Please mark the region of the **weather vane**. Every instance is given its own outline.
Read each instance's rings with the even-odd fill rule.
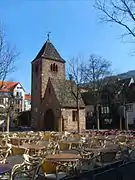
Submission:
[[[48,32],[47,35],[47,39],[49,42],[50,38],[50,33],[52,32]]]

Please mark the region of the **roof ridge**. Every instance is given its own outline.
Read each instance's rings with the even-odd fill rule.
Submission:
[[[45,42],[45,47],[44,51],[45,52],[47,48],[48,40]],[[44,53],[42,55],[43,56]]]

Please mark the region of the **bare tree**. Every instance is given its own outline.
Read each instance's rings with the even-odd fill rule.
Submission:
[[[0,86],[0,90],[3,86],[4,81],[7,77],[7,76],[15,70],[15,66],[14,65],[15,61],[18,56],[18,53],[16,52],[14,47],[10,46],[10,45],[7,41],[3,30],[0,27],[0,79],[2,82]],[[11,110],[10,108],[6,108],[7,110],[7,131],[9,131],[9,122],[10,124],[9,114]]]
[[[103,88],[108,82],[111,79],[107,78],[107,77],[111,75],[111,63],[102,57],[100,56],[94,55],[90,55],[90,57],[87,65],[84,67],[83,72],[83,76],[85,84],[90,92],[94,96],[95,102],[94,100],[94,105],[95,113],[97,121],[97,128],[99,129],[100,124],[99,121],[99,117],[98,104],[100,103],[101,99],[101,92]]]
[[[3,31],[2,30],[1,28],[0,31],[0,80],[3,82],[8,75],[15,70],[15,66],[14,65],[16,59],[18,55],[18,54],[15,50],[15,48],[11,47],[7,41],[6,42],[6,38]]]
[[[0,104],[0,120],[5,122],[1,123],[3,124],[3,128],[7,127],[6,128],[6,131],[9,132],[10,124],[11,115],[13,115],[15,116],[14,106],[13,108],[14,103],[12,102],[14,102],[14,98],[10,95],[8,97],[8,101],[4,100],[6,101],[2,104]],[[5,97],[1,97],[2,102],[3,101]]]
[[[101,89],[108,80],[110,79],[106,77],[108,77],[112,74],[111,65],[111,63],[105,59],[103,57],[92,54],[89,59],[88,63],[84,66],[82,67],[83,69],[83,80],[87,85],[88,83],[89,87],[93,92],[100,91]]]
[[[135,4],[135,0],[94,0],[96,1],[95,6],[101,13],[100,19],[104,22],[109,23],[114,23],[119,25],[125,29],[125,33],[124,31],[123,36],[128,35],[132,37],[134,41],[135,35]]]
[[[77,111],[76,115],[77,125],[77,129],[79,133],[80,131],[80,116],[79,116],[81,101],[81,97],[80,84],[84,83],[83,82],[84,72],[84,64],[82,60],[82,57],[80,56],[76,57],[73,57],[71,61],[69,63],[69,69],[68,74],[71,85],[71,92],[76,102],[76,107]]]

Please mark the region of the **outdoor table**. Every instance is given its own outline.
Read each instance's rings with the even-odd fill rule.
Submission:
[[[9,164],[0,164],[0,176],[4,175],[4,174],[9,172],[13,169],[12,168]]]
[[[101,153],[104,152],[109,152],[116,151],[118,150],[114,147],[115,148],[105,147],[101,147],[99,148],[87,148],[89,149],[86,148],[87,151],[91,151],[95,154]]]
[[[17,140],[18,142],[18,146],[22,144],[21,143],[23,140],[25,142],[26,141],[30,142],[30,141],[35,139],[33,138],[29,138],[31,137],[27,138],[29,137],[11,137],[10,139],[12,143],[13,140]]]
[[[109,135],[104,138],[107,140],[111,140],[112,141],[116,139],[116,135]]]
[[[84,143],[81,141],[76,141],[72,140],[74,141],[70,140],[64,140],[63,142],[63,140],[60,142],[64,143],[69,144],[69,149],[71,149],[72,145],[73,144],[82,145]]]
[[[100,152],[104,149],[100,147],[99,147],[97,148],[85,148],[86,151],[93,151],[91,152],[98,153]]]
[[[105,140],[105,137],[103,136],[95,136],[94,139],[103,140]]]
[[[39,156],[41,152],[44,148],[45,150],[45,146],[36,144],[22,144],[24,145],[18,147],[25,149],[28,153],[32,153],[33,155],[33,152],[36,153],[36,151]]]
[[[61,154],[56,154],[48,155],[47,154],[46,159],[51,161],[66,162],[72,162],[70,161],[74,162],[82,158],[81,157],[81,156],[76,154],[68,153],[59,153]]]
[[[45,149],[45,146],[36,144],[25,144],[19,147],[22,147],[20,148],[28,149],[37,150],[41,150]]]
[[[80,160],[79,159],[83,158],[79,155],[70,153],[63,153],[61,154],[62,153],[58,154],[47,155],[46,158],[48,161],[52,161],[54,164],[55,162],[57,166],[59,166],[61,165],[56,163],[62,163],[61,164],[62,166],[64,162],[65,166],[66,164],[68,169],[68,165],[71,164],[70,168],[71,167],[73,172],[75,172],[76,163]]]

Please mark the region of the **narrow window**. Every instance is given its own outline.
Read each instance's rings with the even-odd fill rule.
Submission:
[[[58,72],[58,66],[56,64],[55,70],[56,68],[56,72]]]
[[[3,99],[4,98],[0,99],[0,104],[3,104]]]
[[[72,111],[72,121],[77,121],[77,111]]]
[[[109,107],[108,106],[104,106],[102,107],[101,108],[101,113],[104,114],[109,114]]]
[[[54,64],[51,64],[50,69],[50,70],[54,72],[58,72],[58,64],[57,66],[54,62]]]
[[[53,71],[53,67],[52,63],[50,67],[51,71]]]
[[[55,71],[55,62],[53,65],[53,71]]]
[[[126,104],[126,110],[130,112],[134,111],[133,110],[133,105],[132,104],[128,104],[127,106]]]

